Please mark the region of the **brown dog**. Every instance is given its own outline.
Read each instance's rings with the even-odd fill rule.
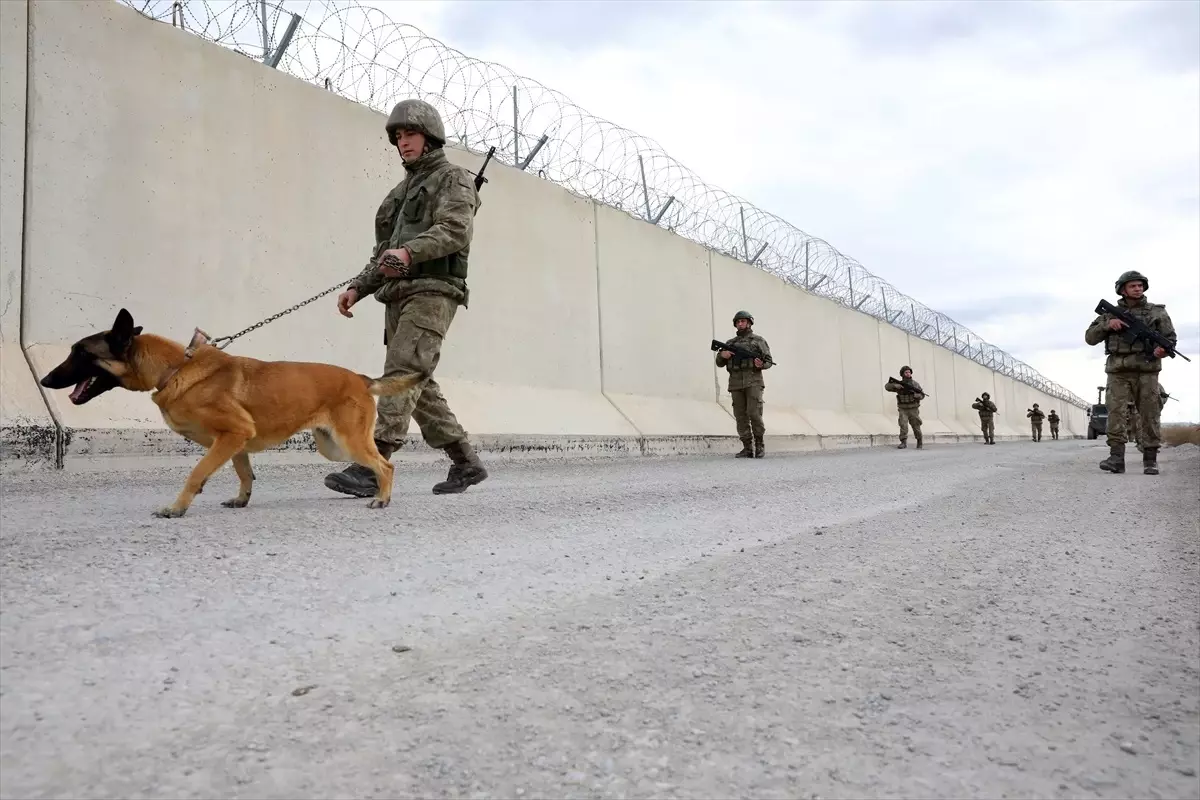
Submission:
[[[75,386],[69,400],[78,406],[109,390],[118,387],[133,391],[154,391],[152,397],[169,428],[209,450],[189,476],[174,504],[154,513],[159,517],[181,517],[215,471],[231,458],[240,482],[239,495],[221,505],[237,509],[249,504],[254,477],[248,455],[280,444],[302,429],[312,430],[318,451],[332,461],[354,461],[373,470],[380,488],[368,507],[385,508],[390,502],[394,468],[377,450],[373,435],[376,397],[402,393],[418,385],[426,377],[417,373],[377,380],[338,366],[319,363],[278,361],[268,362],[232,355],[196,339],[189,348],[154,334],[142,334],[129,312],[121,308],[110,330],[94,334],[75,342],[68,357],[39,382],[49,390]]]

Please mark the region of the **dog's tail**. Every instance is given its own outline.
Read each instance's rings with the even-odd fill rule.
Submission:
[[[411,373],[397,376],[374,379],[367,377],[368,385],[368,392],[377,397],[389,396],[399,394],[409,390],[424,380],[427,376],[421,373]]]

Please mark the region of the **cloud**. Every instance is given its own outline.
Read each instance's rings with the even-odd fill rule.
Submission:
[[[591,3],[421,3],[417,19],[407,0],[386,10],[476,58],[496,61],[564,93],[592,113],[654,139],[709,183],[743,196],[833,246],[919,301],[949,314],[1086,399],[1103,379],[1103,353],[1081,341],[1098,298],[1115,299],[1111,284],[1123,270],[1136,266],[1152,277],[1151,299],[1166,303],[1180,331],[1200,322],[1200,45],[1200,4],[1188,2],[1093,3],[855,2],[624,3],[612,14]],[[1177,359],[1165,365],[1163,378],[1180,392],[1167,417],[1200,420],[1200,353],[1191,352],[1192,365]]]

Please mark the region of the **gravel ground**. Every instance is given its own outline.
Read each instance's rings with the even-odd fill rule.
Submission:
[[[393,504],[382,513],[323,489],[324,465],[262,466],[248,509],[220,508],[237,486],[231,468],[217,474],[183,520],[150,518],[175,495],[186,469],[6,477],[3,482],[0,635],[0,792],[5,797],[321,798],[326,797],[740,797],[1195,798],[1200,791],[1200,448],[1164,450],[1161,476],[1102,474],[1103,443],[1065,441],[773,456],[761,461],[707,458],[495,465],[492,479],[460,496],[434,497],[428,490],[445,466],[399,466]]]

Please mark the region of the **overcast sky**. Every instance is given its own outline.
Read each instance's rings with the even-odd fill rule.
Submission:
[[[1151,278],[1150,298],[1168,305],[1190,363],[1168,359],[1161,381],[1181,401],[1167,403],[1163,421],[1200,420],[1200,2],[952,2],[658,2],[363,0],[472,57],[495,61],[564,93],[592,113],[653,139],[700,176],[823,239],[906,293],[952,317],[1087,400],[1104,381],[1102,347],[1088,348],[1081,339],[1099,297],[1115,300],[1113,281],[1124,269],[1139,268]]]

